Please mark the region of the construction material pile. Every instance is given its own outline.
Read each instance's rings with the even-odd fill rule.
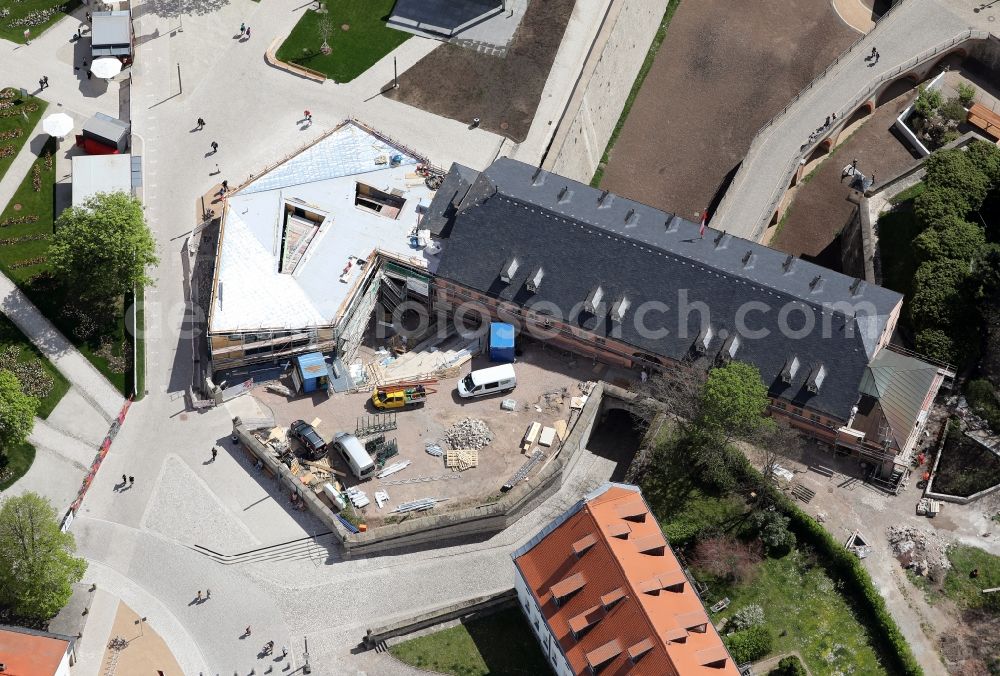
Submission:
[[[947,556],[948,542],[944,539],[932,533],[924,532],[913,526],[890,526],[887,530],[887,535],[894,555],[904,567],[911,567],[915,573],[936,580],[942,579],[944,574],[951,566]]]
[[[463,418],[445,432],[445,440],[452,449],[479,449],[490,444],[493,440],[493,436],[486,423],[479,419]]]

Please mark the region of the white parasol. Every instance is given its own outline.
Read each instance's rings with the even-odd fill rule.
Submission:
[[[62,138],[69,134],[75,126],[74,120],[68,114],[62,113],[57,113],[47,116],[43,121],[43,130],[52,137]]]
[[[112,57],[104,57],[95,60],[91,65],[90,71],[97,77],[105,79],[111,78],[119,74],[122,69],[122,64],[119,59]]]

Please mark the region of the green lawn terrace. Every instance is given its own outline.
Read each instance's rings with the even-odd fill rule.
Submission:
[[[38,37],[50,27],[62,19],[80,5],[80,0],[4,0],[0,5],[0,38],[21,44]],[[31,32],[26,40],[24,33],[26,29]]]
[[[339,83],[353,80],[409,38],[410,34],[387,27],[385,21],[396,0],[339,0],[335,2],[326,2],[322,13],[308,9],[277,51],[276,57],[283,61],[305,67]]]

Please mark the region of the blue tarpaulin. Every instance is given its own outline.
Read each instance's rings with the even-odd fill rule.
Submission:
[[[515,331],[512,325],[507,323],[493,322],[490,327],[490,335],[489,348],[490,360],[495,362],[510,363],[515,362]]]

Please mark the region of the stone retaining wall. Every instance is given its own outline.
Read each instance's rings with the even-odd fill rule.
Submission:
[[[669,0],[614,0],[599,31],[563,116],[555,132],[550,149],[543,164],[544,168],[584,183],[591,181],[622,112],[626,100],[661,22]]]

